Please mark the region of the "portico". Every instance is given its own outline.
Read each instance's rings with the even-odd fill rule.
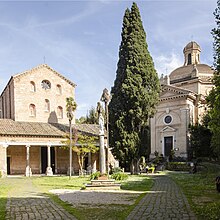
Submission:
[[[0,170],[3,176],[16,174],[23,175],[28,177],[34,174],[44,174],[50,176],[54,174],[67,174],[69,166],[69,148],[65,146],[64,141],[66,138],[66,133],[63,124],[61,129],[58,125],[54,125],[42,123],[28,123],[29,128],[35,131],[35,133],[25,130],[27,123],[25,122],[17,122],[4,119],[2,123],[4,130],[0,128]],[[88,154],[88,162],[86,165],[85,169],[89,169],[94,172],[99,164],[99,157],[98,153],[94,154]],[[72,161],[74,174],[79,172],[79,167],[76,153],[73,152],[73,157]],[[91,124],[91,134],[95,136],[95,126]],[[88,133],[90,132],[90,128],[78,128],[79,132],[83,129]],[[43,125],[47,132],[46,136],[44,131],[40,130]],[[10,124],[10,126],[4,126],[4,123]],[[17,130],[12,133],[14,126]],[[68,130],[68,126],[66,126],[66,130]],[[98,125],[97,127],[97,134],[98,132]],[[7,133],[7,135],[3,133]]]

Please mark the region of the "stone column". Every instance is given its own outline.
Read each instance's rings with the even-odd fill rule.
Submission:
[[[26,169],[25,176],[29,176],[28,177],[32,176],[32,172],[30,166],[30,145],[26,145]]]
[[[92,173],[95,173],[97,171],[96,166],[96,159],[93,163],[92,168]]]
[[[2,144],[4,145],[0,146],[0,155],[2,155],[0,158],[0,170],[2,177],[8,176],[7,175],[7,150],[8,144]]]
[[[51,166],[51,158],[50,149],[51,145],[49,145],[47,146],[47,150],[48,154],[47,152],[48,158],[48,162],[46,171],[46,175],[48,176],[52,176],[53,174],[53,172]]]
[[[88,155],[88,163],[87,170],[89,174],[92,173],[92,169],[91,158],[91,152],[89,152]]]
[[[104,139],[104,135],[100,135],[100,160],[99,158],[100,163],[99,168],[100,166],[100,173],[102,174],[106,174],[106,161],[105,154]]]

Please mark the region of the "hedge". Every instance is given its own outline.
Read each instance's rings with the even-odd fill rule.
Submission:
[[[184,162],[168,162],[167,165],[167,170],[176,171],[190,171],[191,169],[190,163]]]

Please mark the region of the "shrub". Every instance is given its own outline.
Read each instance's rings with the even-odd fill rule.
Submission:
[[[191,168],[189,163],[183,162],[168,162],[167,164],[167,168],[168,170],[177,171],[190,171]]]
[[[99,176],[100,178],[101,174],[98,170],[98,172],[95,172],[90,175],[90,180],[93,180],[98,179]]]
[[[118,173],[113,173],[111,176],[111,178],[116,180],[119,181],[124,180],[128,178],[128,175],[122,172],[116,172]]]
[[[0,179],[2,176],[2,171],[0,171]]]
[[[115,167],[113,168],[112,169],[112,174],[116,173],[123,172],[121,168],[119,167]]]

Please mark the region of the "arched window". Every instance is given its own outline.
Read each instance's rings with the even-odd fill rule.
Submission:
[[[29,112],[30,116],[35,117],[36,115],[36,106],[34,104],[30,104],[29,107]]]
[[[63,118],[63,108],[60,106],[58,106],[57,109],[57,117],[59,118]]]
[[[36,87],[34,82],[32,80],[30,83],[30,91],[32,92],[36,92]]]
[[[45,111],[49,112],[50,110],[50,101],[47,99],[45,99]]]
[[[191,54],[192,53],[188,54],[188,64],[187,65],[193,64],[192,63],[192,58]]]
[[[56,91],[57,89],[56,93],[59,95],[63,94],[62,93],[62,89],[61,85],[57,84]]]

